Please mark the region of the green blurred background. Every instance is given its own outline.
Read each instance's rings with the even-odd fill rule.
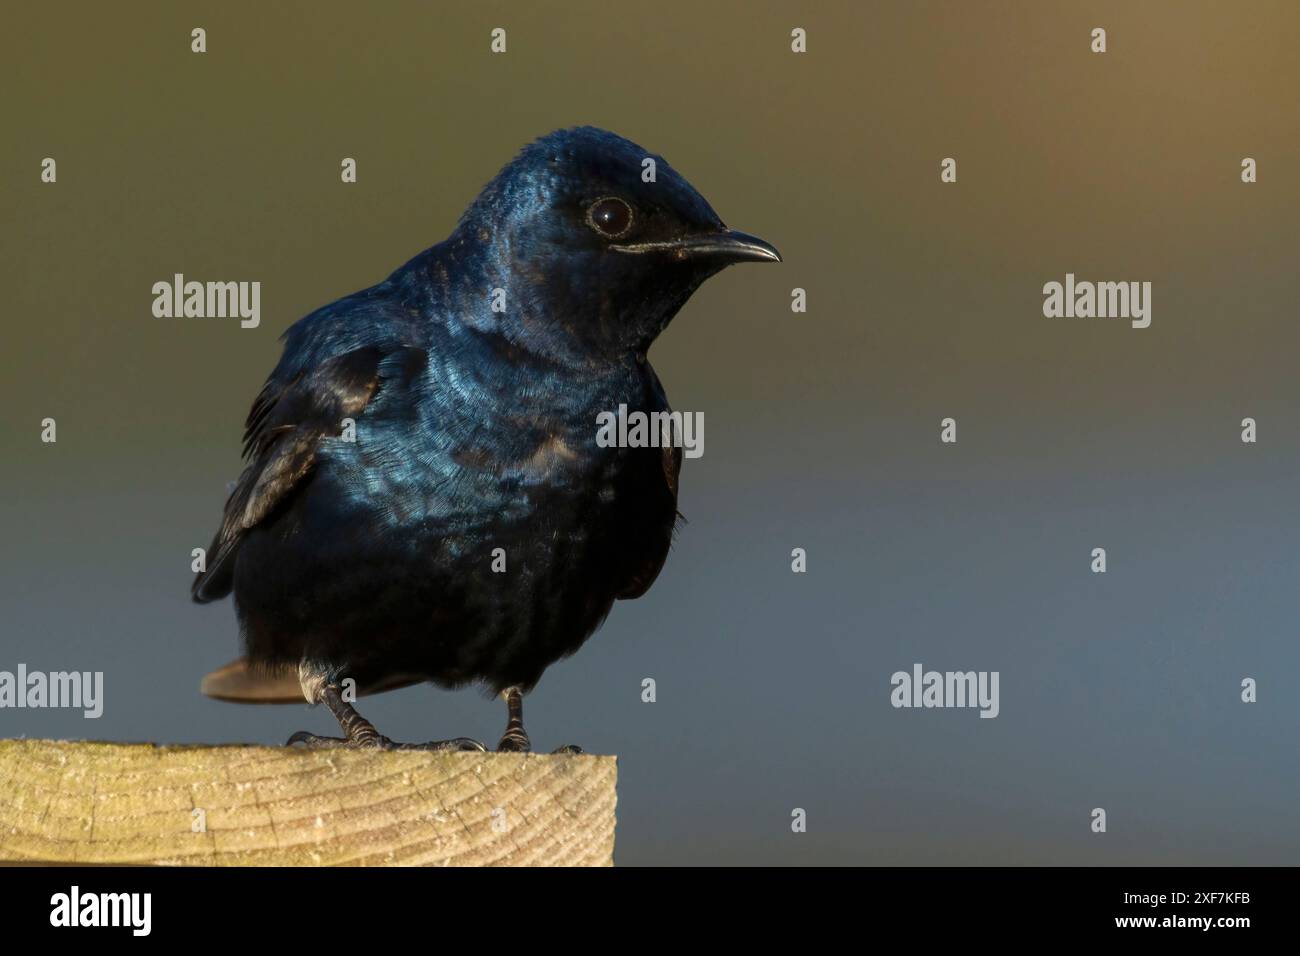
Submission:
[[[571,741],[621,756],[618,863],[1295,863],[1298,824],[1295,476],[1300,463],[1296,242],[1300,229],[1300,8],[1293,3],[748,3],[238,3],[25,4],[10,11],[0,47],[6,137],[0,156],[4,321],[0,668],[104,670],[107,703],[96,723],[59,711],[0,711],[0,735],[279,743],[295,729],[330,730],[324,712],[244,709],[199,698],[198,677],[237,653],[232,609],[188,604],[190,549],[207,544],[237,462],[243,414],[278,355],[277,335],[311,309],[372,283],[449,232],[465,205],[522,144],[559,126],[599,124],[666,156],[731,224],[776,243],[785,265],[727,270],[696,294],[650,355],[675,407],[706,415],[706,453],[683,471],[681,507],[688,519],[661,580],[645,599],[620,605],[580,655],[553,668],[531,699],[529,727],[540,747]],[[395,738],[499,734],[502,708],[478,697],[416,688],[374,699],[366,713]],[[1001,671],[1001,717],[890,708],[888,675],[919,660],[928,667]],[[1153,323],[1042,317],[1042,285],[1069,272],[1083,279],[1152,281]],[[261,280],[263,322],[153,318],[151,285],[178,272],[197,280]],[[1111,832],[1091,835],[1088,812],[1106,806]],[[959,444],[938,443],[939,420],[957,418]],[[1260,703],[1239,703],[1244,676],[1260,680]],[[1089,574],[1089,552],[1107,547],[1110,572]],[[790,548],[808,549],[808,574],[790,574]],[[1259,420],[1259,444],[1239,442],[1242,417]],[[341,158],[358,159],[359,183],[339,183]],[[939,161],[957,158],[958,183],[940,184]],[[808,810],[809,833],[790,833],[791,808]],[[508,53],[489,52],[491,28],[508,30]],[[1259,161],[1259,183],[1240,183],[1244,156]],[[38,180],[43,157],[58,160],[58,184]],[[1108,53],[1089,52],[1094,26],[1108,29]],[[808,53],[789,52],[794,26],[808,30]],[[58,444],[39,442],[44,417],[58,420]],[[657,679],[658,703],[640,702],[641,678]],[[788,308],[794,286],[808,290],[807,315]],[[207,54],[189,52],[193,27],[207,29]]]

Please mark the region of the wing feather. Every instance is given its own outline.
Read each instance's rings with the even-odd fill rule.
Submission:
[[[234,558],[246,532],[262,522],[304,484],[312,470],[322,438],[340,435],[345,418],[357,418],[367,407],[380,386],[382,362],[395,351],[405,352],[398,369],[409,375],[415,361],[424,362],[424,350],[403,346],[390,347],[369,346],[332,357],[284,382],[272,377],[257,395],[246,421],[243,450],[247,463],[225,505],[222,522],[208,551],[207,570],[197,576],[192,587],[193,600],[202,604],[228,595],[233,583]]]

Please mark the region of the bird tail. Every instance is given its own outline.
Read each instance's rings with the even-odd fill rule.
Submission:
[[[299,680],[297,667],[291,664],[270,665],[253,663],[246,658],[239,658],[208,674],[201,681],[200,692],[207,697],[233,703],[260,704],[280,704],[305,703],[306,699]],[[428,677],[406,674],[389,674],[356,687],[357,696],[368,696],[425,682]]]
[[[296,668],[290,666],[270,667],[253,665],[245,658],[240,658],[206,675],[201,682],[200,690],[203,695],[219,700],[236,703],[269,704],[306,703],[299,681]]]

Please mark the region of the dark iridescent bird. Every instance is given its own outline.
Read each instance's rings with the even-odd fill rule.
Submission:
[[[230,700],[272,700],[283,696],[262,678],[295,667],[302,696],[330,707],[345,732],[342,741],[357,746],[482,749],[465,738],[409,746],[380,735],[350,704],[345,687],[371,692],[427,681],[447,688],[477,682],[506,697],[510,718],[499,749],[527,750],[521,700],[551,663],[575,651],[600,625],[616,599],[637,598],[651,586],[665,561],[676,521],[680,447],[599,447],[597,416],[626,405],[630,411],[667,411],[667,399],[645,353],[699,285],[732,262],[781,260],[772,245],[727,228],[703,197],[662,159],[606,130],[560,130],[530,144],[482,190],[449,238],[416,256],[380,284],[320,308],[288,329],[282,357],[254,403],[245,426],[245,469],[231,494],[192,597],[202,604],[233,593],[247,658],[205,681],[205,693]],[[320,745],[336,740],[299,733],[290,741]],[[646,158],[654,158],[654,182],[642,180]]]

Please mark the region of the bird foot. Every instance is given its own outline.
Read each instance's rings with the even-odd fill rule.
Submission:
[[[321,749],[339,747],[351,749],[373,749],[391,751],[452,751],[485,752],[486,748],[483,744],[473,739],[464,737],[421,743],[407,743],[397,742],[381,735],[352,738],[326,737],[303,731],[299,731],[291,736],[285,746],[301,746],[305,749]]]
[[[531,740],[521,724],[512,723],[501,738],[496,748],[497,752],[507,752],[526,753],[531,752]]]
[[[523,753],[531,753],[531,742],[521,728],[512,728],[503,735],[497,747],[497,752],[502,753],[508,752]],[[579,746],[570,744],[557,748],[550,753],[555,754],[580,754],[585,752]]]
[[[487,749],[484,744],[474,739],[465,737],[460,737],[447,740],[433,741],[422,743],[392,743],[392,749],[400,750],[435,751],[486,752]]]
[[[325,737],[302,731],[292,734],[285,746],[300,745],[307,749],[342,747],[353,749],[370,749],[394,751],[469,751],[486,752],[486,747],[478,741],[463,737],[423,743],[402,743],[394,741],[378,732],[371,723],[359,714],[349,701],[344,699],[337,684],[325,684],[320,690],[320,701],[326,704],[338,721],[345,737]]]
[[[531,753],[531,741],[523,725],[522,704],[522,691],[517,687],[510,687],[502,691],[508,707],[508,722],[507,727],[497,746],[497,752]],[[575,745],[566,745],[551,752],[555,754],[583,754],[583,749]]]

